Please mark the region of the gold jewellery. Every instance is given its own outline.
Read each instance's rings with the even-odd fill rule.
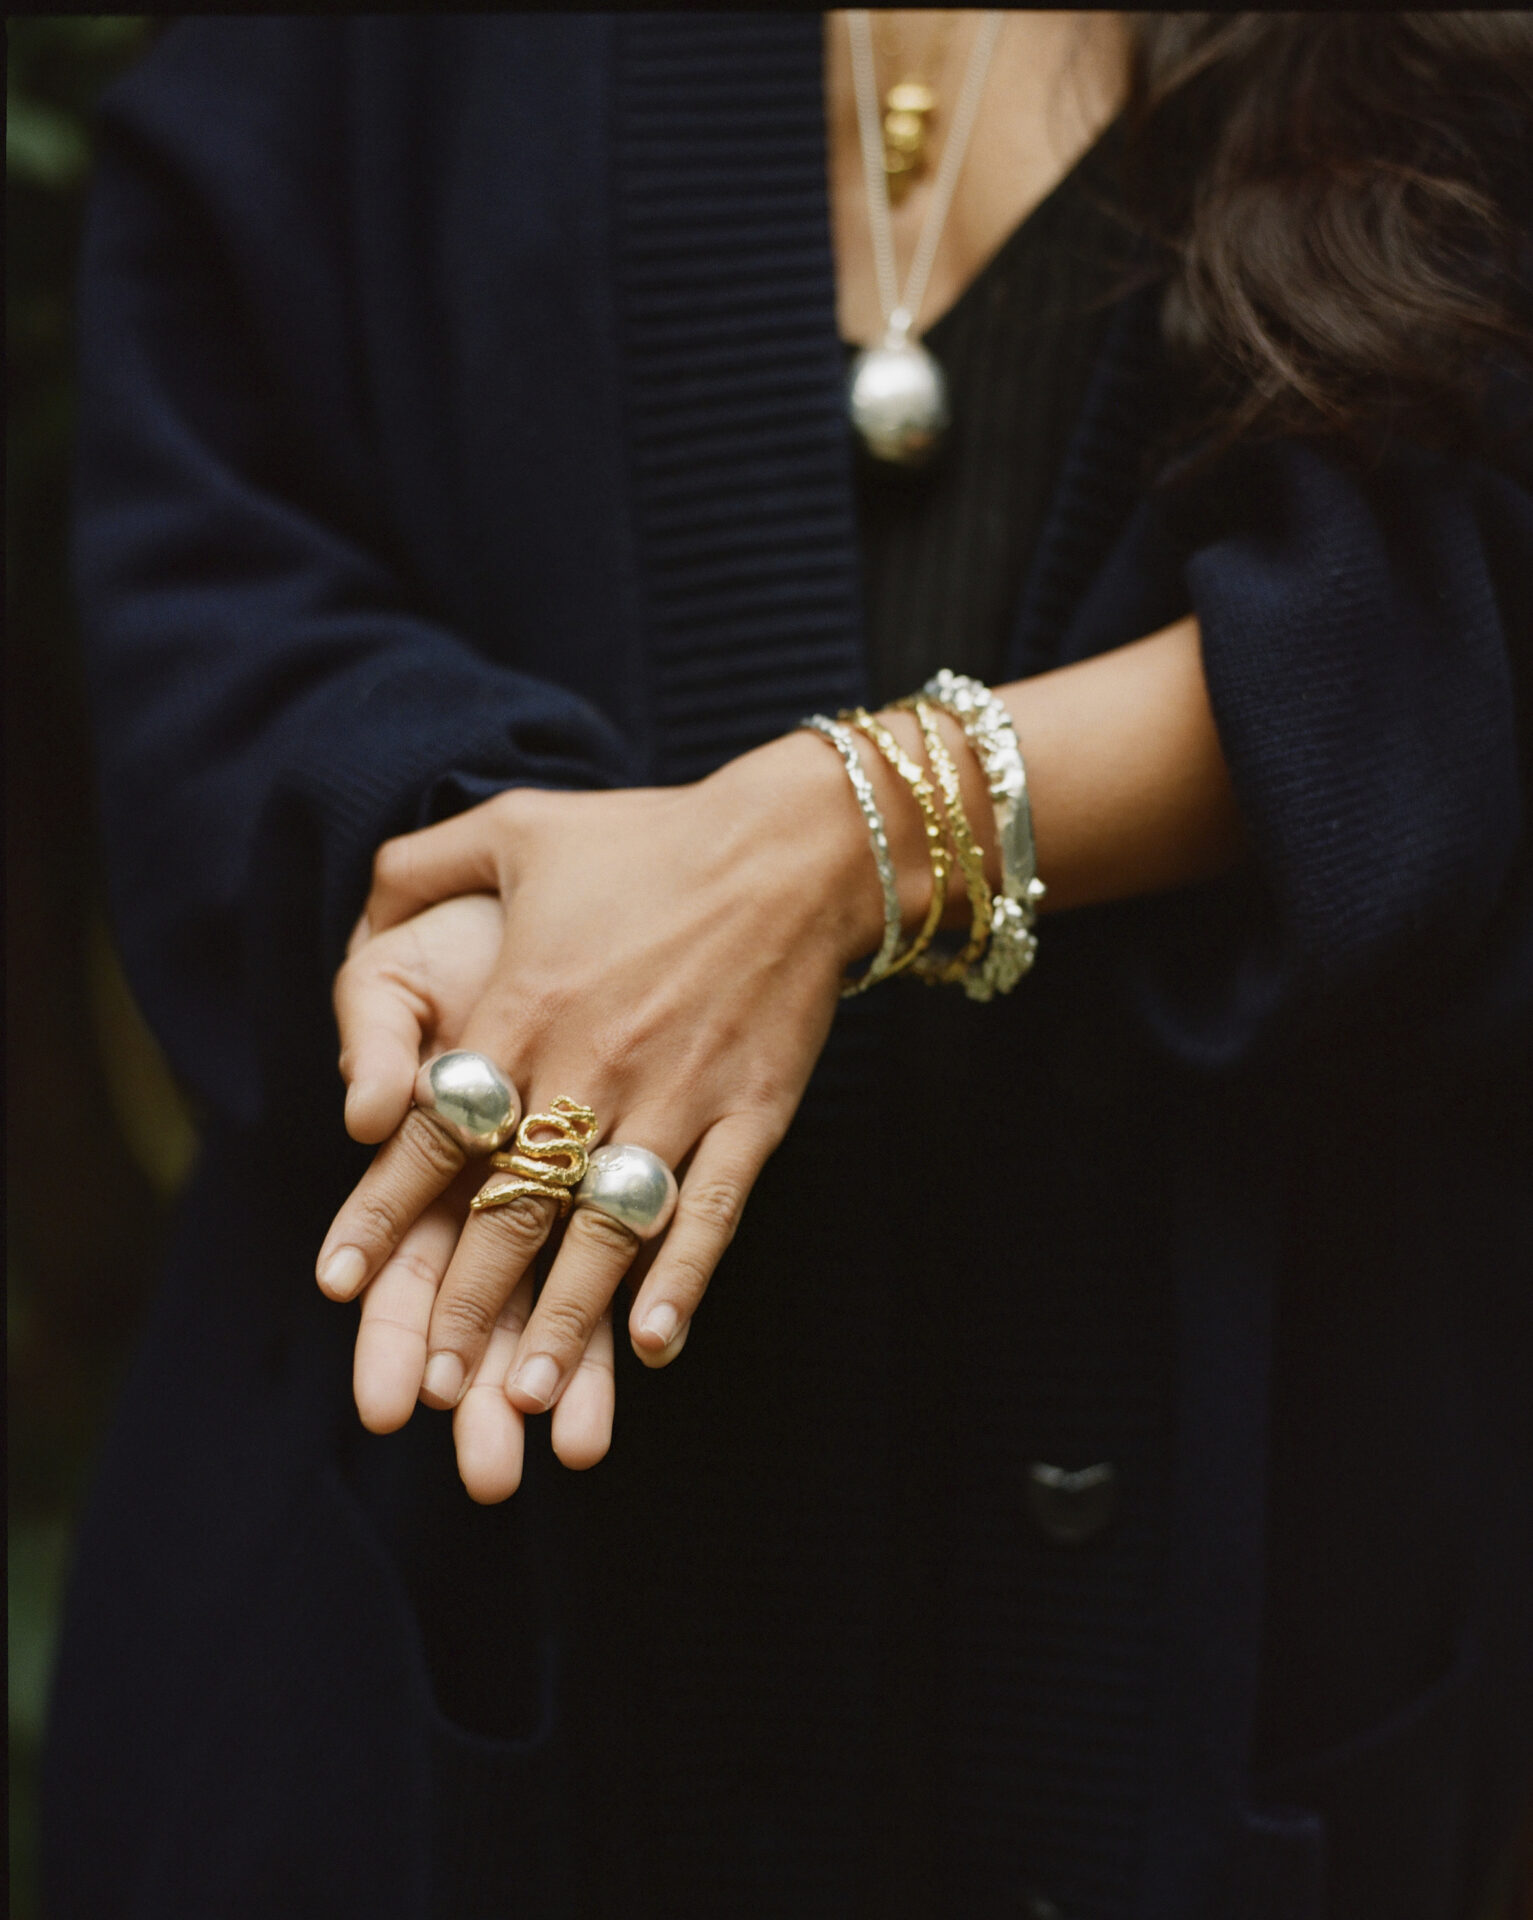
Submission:
[[[1033,929],[1045,888],[1038,876],[1026,775],[1015,727],[1004,704],[983,682],[942,669],[916,693],[894,703],[895,709],[915,713],[936,788],[880,720],[861,707],[832,719],[815,714],[799,724],[824,735],[841,755],[868,828],[884,902],[885,927],[881,947],[863,977],[843,987],[843,994],[857,993],[903,970],[929,984],[959,985],[969,998],[982,1002],[1012,991],[1032,966],[1038,943]],[[865,735],[912,792],[921,812],[932,875],[932,897],[924,922],[907,947],[901,949],[901,906],[887,829],[847,722]],[[984,776],[993,806],[1002,882],[993,890],[985,879],[985,856],[964,811],[958,771],[938,728],[938,709],[955,719]],[[964,944],[952,954],[933,950],[955,861],[962,874],[970,912],[970,931]]]
[[[917,468],[935,455],[952,420],[948,392],[942,368],[918,336],[927,287],[977,115],[989,65],[1006,15],[995,9],[982,14],[903,285],[897,274],[891,206],[893,183],[908,178],[910,170],[889,174],[888,115],[880,116],[869,11],[855,8],[846,14],[870,239],[883,324],[882,338],[856,354],[849,373],[848,410],[855,432],[872,458]],[[924,118],[912,113],[918,151],[924,141]]]
[[[907,756],[894,736],[867,710],[860,708],[837,717],[854,725],[869,738],[888,764],[907,782],[922,814],[932,878],[932,895],[925,921],[906,949],[889,965],[885,978],[917,963],[930,945],[945,912],[950,857],[943,822],[933,790],[919,767]]]
[[[562,1095],[552,1102],[549,1111],[527,1114],[517,1128],[513,1149],[492,1154],[490,1165],[498,1171],[470,1202],[474,1212],[502,1206],[524,1197],[554,1200],[561,1220],[571,1211],[572,1191],[587,1175],[590,1147],[601,1131],[594,1111]]]
[[[944,62],[954,20],[950,11],[943,13],[921,59],[907,61],[889,30],[892,23],[887,15],[877,17],[879,50],[887,64],[906,71],[882,95],[883,162],[891,203],[898,206],[915,180],[927,169],[929,124],[939,104],[934,81]]]
[[[982,956],[990,936],[992,913],[992,894],[984,872],[984,852],[975,839],[962,805],[960,777],[938,729],[934,709],[917,695],[898,703],[915,711],[927,753],[941,791],[949,834],[964,880],[971,911],[970,935],[965,945],[948,960],[932,954],[918,970],[919,976],[932,983],[961,984],[968,968]]]

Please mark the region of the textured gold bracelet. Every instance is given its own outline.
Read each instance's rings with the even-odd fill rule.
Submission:
[[[915,712],[945,807],[947,829],[963,877],[971,911],[971,924],[968,942],[949,959],[930,953],[917,970],[920,977],[932,983],[961,984],[970,966],[980,958],[990,937],[992,914],[992,892],[984,873],[984,854],[973,833],[962,805],[961,783],[957,768],[940,734],[934,709],[917,695],[898,704]]]
[[[945,908],[950,861],[944,825],[934,792],[920,767],[907,756],[897,740],[879,720],[863,708],[842,715],[867,736],[886,761],[908,784],[921,811],[932,875],[932,896],[924,922],[905,950],[898,955],[888,970],[889,976],[910,967],[924,955],[940,925]]]

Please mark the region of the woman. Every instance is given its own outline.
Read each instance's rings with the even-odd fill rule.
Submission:
[[[761,16],[197,22],[175,28],[113,98],[84,288],[79,576],[99,691],[107,834],[129,974],[207,1115],[208,1151],[85,1529],[53,1724],[51,1870],[58,1913],[940,1913],[1457,1916],[1484,1895],[1527,1779],[1526,1085],[1533,934],[1525,831],[1529,474],[1519,423],[1516,167],[1526,161],[1527,29],[1518,22],[1019,15],[882,21]],[[422,1057],[480,1053],[542,1114],[561,1097],[682,1173],[680,1203],[626,1302],[634,1239],[582,1206],[547,1263],[553,1196],[468,1212],[487,1175],[411,1097]],[[941,665],[993,682],[1021,738],[1044,894],[1038,966],[1013,994],[893,982],[840,1003],[843,978],[922,933],[944,884],[950,950],[1005,874],[982,764],[953,722],[891,707]],[[846,354],[892,332],[949,364],[953,423],[934,463],[912,477],[848,438]],[[950,753],[961,791],[940,809],[866,736],[849,764],[797,722],[873,704],[918,778]],[[351,1133],[377,1160],[344,1151],[332,1099],[332,974]],[[868,844],[887,828],[892,897]]]

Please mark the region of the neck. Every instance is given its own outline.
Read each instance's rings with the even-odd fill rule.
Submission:
[[[920,323],[925,327],[941,315],[1014,227],[1053,189],[1110,122],[1122,101],[1127,79],[1126,36],[1117,13],[1009,11],[995,52],[974,132],[937,254]],[[838,313],[843,337],[866,344],[882,336],[882,314],[874,277],[846,17],[835,13],[826,19],[826,95],[830,149],[832,214],[838,273]],[[953,14],[938,84],[942,95],[931,138],[937,160],[981,15],[965,10]],[[929,167],[892,210],[893,237],[901,273],[909,263],[930,202],[933,167]],[[901,48],[918,52],[930,43],[935,14],[899,14]],[[893,80],[880,62],[880,82]]]

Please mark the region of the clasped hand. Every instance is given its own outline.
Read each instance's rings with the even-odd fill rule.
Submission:
[[[520,1484],[525,1419],[552,1408],[551,1444],[567,1466],[591,1466],[608,1450],[614,1411],[612,1302],[624,1278],[637,1283],[627,1329],[639,1359],[655,1367],[674,1359],[761,1168],[785,1133],[828,1032],[846,965],[876,944],[882,911],[866,841],[833,754],[800,733],[755,750],[689,788],[590,793],[507,792],[454,819],[388,843],[377,854],[371,894],[334,987],[349,1132],[380,1151],[332,1224],[317,1261],[320,1286],[337,1301],[362,1296],[353,1381],[360,1418],[375,1432],[402,1427],[418,1402],[453,1410],[459,1472],[474,1499],[502,1501]],[[639,1143],[677,1169],[681,1196],[669,1230],[647,1249],[603,1213],[579,1208],[565,1226],[535,1300],[534,1272],[555,1228],[555,1204],[535,1197],[471,1214],[468,1203],[488,1173],[411,1101],[419,1061],[453,1046],[485,1053],[514,1081],[530,1114],[564,1094],[596,1110],[603,1140]]]

